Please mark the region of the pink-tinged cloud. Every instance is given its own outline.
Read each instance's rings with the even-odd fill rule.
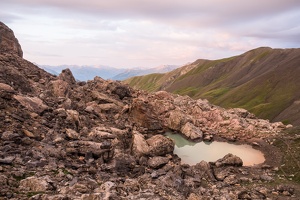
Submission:
[[[12,28],[20,41],[26,58],[36,63],[56,65],[62,64],[95,65],[103,64],[118,67],[140,66],[151,67],[163,64],[182,64],[193,61],[199,58],[208,58],[212,59],[235,55],[244,51],[261,46],[268,46],[281,48],[300,47],[300,26],[298,22],[300,18],[300,0],[254,0],[250,1],[232,0],[189,0],[185,1],[173,0],[156,1],[144,0],[115,0],[107,1],[91,0],[87,1],[77,0],[1,0],[0,4],[1,8],[0,20]],[[58,57],[48,56],[46,55],[61,55]]]

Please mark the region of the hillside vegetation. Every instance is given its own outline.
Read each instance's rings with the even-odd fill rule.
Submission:
[[[269,119],[272,121],[282,121],[285,123],[291,123],[295,125],[300,125],[300,53],[300,49],[274,49],[266,47],[262,47],[247,52],[241,55],[218,60],[206,60],[200,59],[192,63],[165,74],[152,74],[145,76],[134,77],[124,81],[135,88],[151,91],[166,90],[166,91],[182,95],[187,95],[195,99],[204,98],[215,104],[226,108],[241,107],[246,109],[255,114],[259,117]]]

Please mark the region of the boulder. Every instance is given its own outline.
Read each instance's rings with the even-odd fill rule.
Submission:
[[[237,156],[234,155],[230,153],[226,155],[222,158],[216,161],[215,164],[216,167],[229,166],[234,166],[238,167],[243,165],[243,163],[242,159]]]
[[[58,78],[63,81],[67,82],[68,84],[72,85],[76,84],[76,81],[70,69],[66,69],[62,70],[62,71]]]
[[[199,174],[201,178],[202,177],[203,177],[209,180],[215,181],[216,180],[212,170],[210,164],[205,161],[202,160],[202,161],[193,166],[194,172],[195,174]]]
[[[19,101],[21,105],[25,107],[27,109],[33,112],[35,112],[39,114],[41,113],[48,108],[48,106],[44,104],[42,100],[37,97],[31,97],[19,95],[14,95],[13,97],[18,101]]]
[[[149,154],[152,156],[162,156],[171,153],[173,153],[174,149],[174,145],[175,145],[173,140],[169,138],[165,137],[162,135],[156,135],[146,140],[149,146]]]
[[[198,140],[203,138],[203,132],[197,127],[193,124],[189,122],[188,122],[181,128],[181,132],[187,137],[193,140],[198,139]]]
[[[153,157],[148,160],[148,166],[150,166],[152,168],[156,169],[161,167],[168,163],[169,159],[170,158],[159,156],[155,157]]]
[[[121,100],[126,97],[131,97],[131,91],[129,87],[124,85],[118,85],[120,86],[116,86],[112,91],[112,93],[117,95]]]
[[[54,95],[54,96],[59,97],[68,97],[69,95],[70,90],[71,90],[70,86],[66,81],[60,80],[54,80],[56,81],[51,81],[50,84],[51,89]]]
[[[133,131],[133,136],[132,153],[135,154],[136,156],[140,156],[147,155],[149,154],[149,146],[147,142],[142,134],[136,131]]]
[[[130,110],[130,114],[135,123],[139,126],[147,128],[150,130],[158,130],[162,129],[162,121],[161,121],[159,116],[155,113],[155,109],[148,101],[141,98],[137,98],[133,100],[131,109]]]
[[[172,129],[173,130],[180,131],[183,125],[187,123],[187,118],[188,120],[186,113],[185,115],[182,111],[178,110],[174,110],[169,112],[169,118],[167,120],[167,124],[168,128]]]

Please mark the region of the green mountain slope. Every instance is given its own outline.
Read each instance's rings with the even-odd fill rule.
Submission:
[[[269,119],[273,121],[282,121],[300,126],[300,49],[274,49],[266,47],[262,47],[247,52],[241,55],[233,57],[217,60],[198,60],[191,64],[187,65],[168,73],[162,74],[153,74],[145,76],[135,77],[124,81],[135,88],[151,91],[164,90],[183,95],[188,95],[195,99],[200,98],[205,98],[215,104],[226,108],[233,107],[241,107],[246,109],[260,117]]]

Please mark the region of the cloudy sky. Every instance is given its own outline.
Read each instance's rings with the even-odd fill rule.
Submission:
[[[54,65],[71,64],[82,65],[103,65],[115,67],[153,67],[164,64],[184,64],[200,58],[217,59],[239,54],[251,49],[263,46],[269,46],[275,48],[300,48],[300,0],[253,0],[249,1],[233,0],[112,0],[0,0],[0,20],[12,28],[21,45],[26,59],[39,64]]]

